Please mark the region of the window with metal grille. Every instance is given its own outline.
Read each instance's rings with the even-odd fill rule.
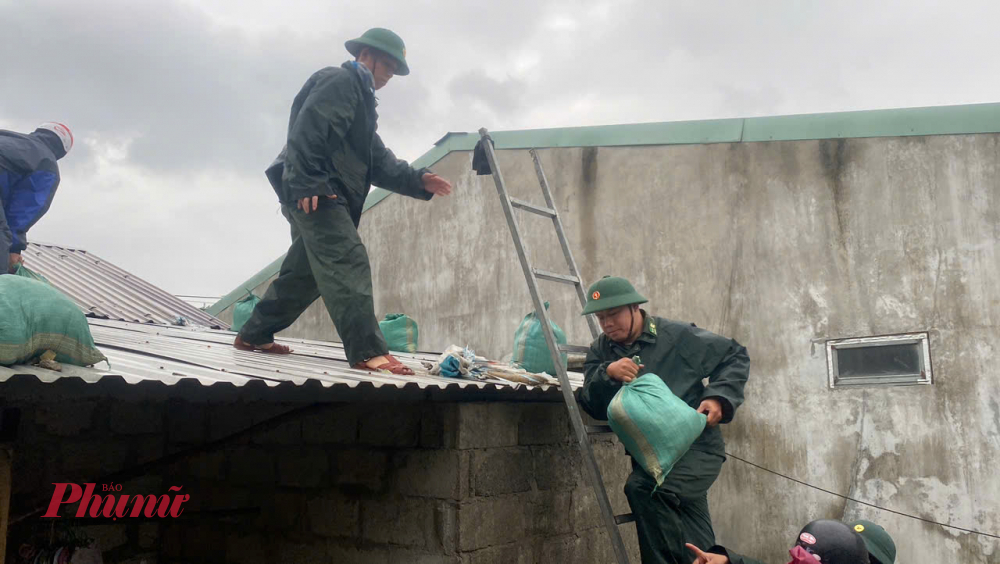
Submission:
[[[901,385],[932,384],[932,376],[929,346],[929,336],[926,332],[905,334],[833,340],[826,341],[829,382],[831,388],[851,386],[878,385]]]

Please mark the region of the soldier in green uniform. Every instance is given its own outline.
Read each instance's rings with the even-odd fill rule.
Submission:
[[[868,555],[868,564],[895,564],[896,548],[893,540],[882,526],[866,520],[859,520],[848,524],[848,528],[860,535]],[[689,543],[688,547],[695,556],[694,564],[763,564],[761,561],[743,556],[721,546],[714,546],[704,551]],[[816,532],[811,529],[806,531],[815,542]],[[822,558],[821,562],[827,562],[828,558]],[[801,532],[799,541],[803,541]]]
[[[385,86],[392,76],[409,74],[403,40],[390,30],[375,28],[344,44],[356,60],[319,70],[310,77],[292,103],[286,146],[265,172],[281,203],[283,216],[290,222],[292,243],[277,276],[234,341],[235,348],[281,354],[291,353],[291,348],[273,343],[274,334],[290,326],[311,303],[321,296],[343,342],[349,363],[357,369],[377,369],[405,375],[414,373],[389,354],[374,311],[370,261],[357,229],[371,184],[421,200],[451,193],[451,183],[425,169],[416,170],[387,149],[377,133],[376,91]]]
[[[674,394],[708,417],[706,429],[674,467],[660,488],[633,458],[633,470],[625,485],[625,492],[636,520],[641,557],[644,564],[688,564],[691,559],[685,547],[686,541],[701,546],[714,546],[715,538],[708,507],[707,492],[718,476],[725,460],[723,439],[718,424],[731,422],[737,409],[743,402],[750,361],[746,349],[735,341],[696,327],[693,323],[683,323],[649,315],[638,306],[647,302],[626,279],[607,276],[591,285],[584,314],[597,314],[603,333],[591,346],[585,362],[585,382],[580,394],[581,407],[594,418],[604,421],[609,403],[621,386],[646,373],[653,373],[661,377]],[[633,363],[633,356],[639,356],[641,364]]]

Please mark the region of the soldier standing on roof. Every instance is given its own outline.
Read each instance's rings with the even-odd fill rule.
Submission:
[[[592,344],[585,360],[585,381],[580,396],[581,407],[596,419],[605,420],[610,401],[623,385],[646,373],[658,374],[677,397],[707,416],[707,427],[685,455],[680,458],[658,489],[653,478],[633,459],[632,470],[624,489],[636,522],[642,564],[689,564],[692,558],[685,547],[686,541],[698,546],[714,546],[715,538],[708,507],[707,491],[717,478],[725,460],[723,439],[718,424],[732,422],[736,410],[743,402],[750,361],[746,349],[735,341],[698,328],[689,323],[681,323],[649,315],[638,305],[647,302],[625,278],[605,277],[590,287],[583,315],[595,313],[604,332]],[[638,365],[631,359],[638,355],[642,364]],[[708,386],[703,385],[703,378],[709,378]]]
[[[233,343],[236,348],[288,355],[292,349],[273,342],[274,334],[290,326],[311,303],[321,296],[343,342],[349,364],[357,369],[379,369],[402,375],[414,374],[390,354],[374,313],[372,281],[368,254],[359,236],[357,228],[371,184],[417,199],[429,200],[435,195],[450,195],[450,182],[424,169],[416,170],[387,149],[378,135],[375,91],[385,86],[392,76],[409,74],[403,40],[390,30],[374,28],[344,45],[355,58],[338,67],[327,67],[313,74],[293,101],[286,146],[265,173],[281,201],[283,214],[291,225],[292,244],[276,278]]]
[[[60,181],[57,161],[66,155],[73,145],[73,135],[65,125],[57,123],[44,123],[28,135],[0,129],[0,275],[13,272],[22,261],[21,253],[27,246],[26,233],[48,210]]]

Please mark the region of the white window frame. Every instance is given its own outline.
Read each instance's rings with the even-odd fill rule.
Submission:
[[[830,388],[842,388],[866,386],[928,385],[933,383],[930,349],[929,344],[929,333],[925,332],[912,333],[829,340],[826,343],[828,376],[828,384]],[[874,347],[889,345],[905,345],[914,344],[920,345],[920,359],[921,374],[841,378],[837,377],[838,369],[836,351],[841,349]]]

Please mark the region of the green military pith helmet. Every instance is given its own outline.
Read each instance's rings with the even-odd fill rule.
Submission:
[[[637,292],[629,281],[620,277],[606,276],[589,287],[587,298],[587,303],[582,313],[584,315],[632,304],[641,304],[649,301]]]
[[[886,532],[884,528],[872,522],[865,520],[860,520],[850,523],[850,527],[861,536],[870,555],[875,557],[882,564],[893,564],[896,556],[896,547],[890,535]]]
[[[398,66],[394,74],[400,76],[409,75],[409,69],[405,59],[406,51],[404,42],[398,35],[388,29],[380,28],[372,28],[365,32],[361,37],[347,41],[344,46],[353,56],[357,57],[365,47],[371,47],[385,53],[397,61]]]

